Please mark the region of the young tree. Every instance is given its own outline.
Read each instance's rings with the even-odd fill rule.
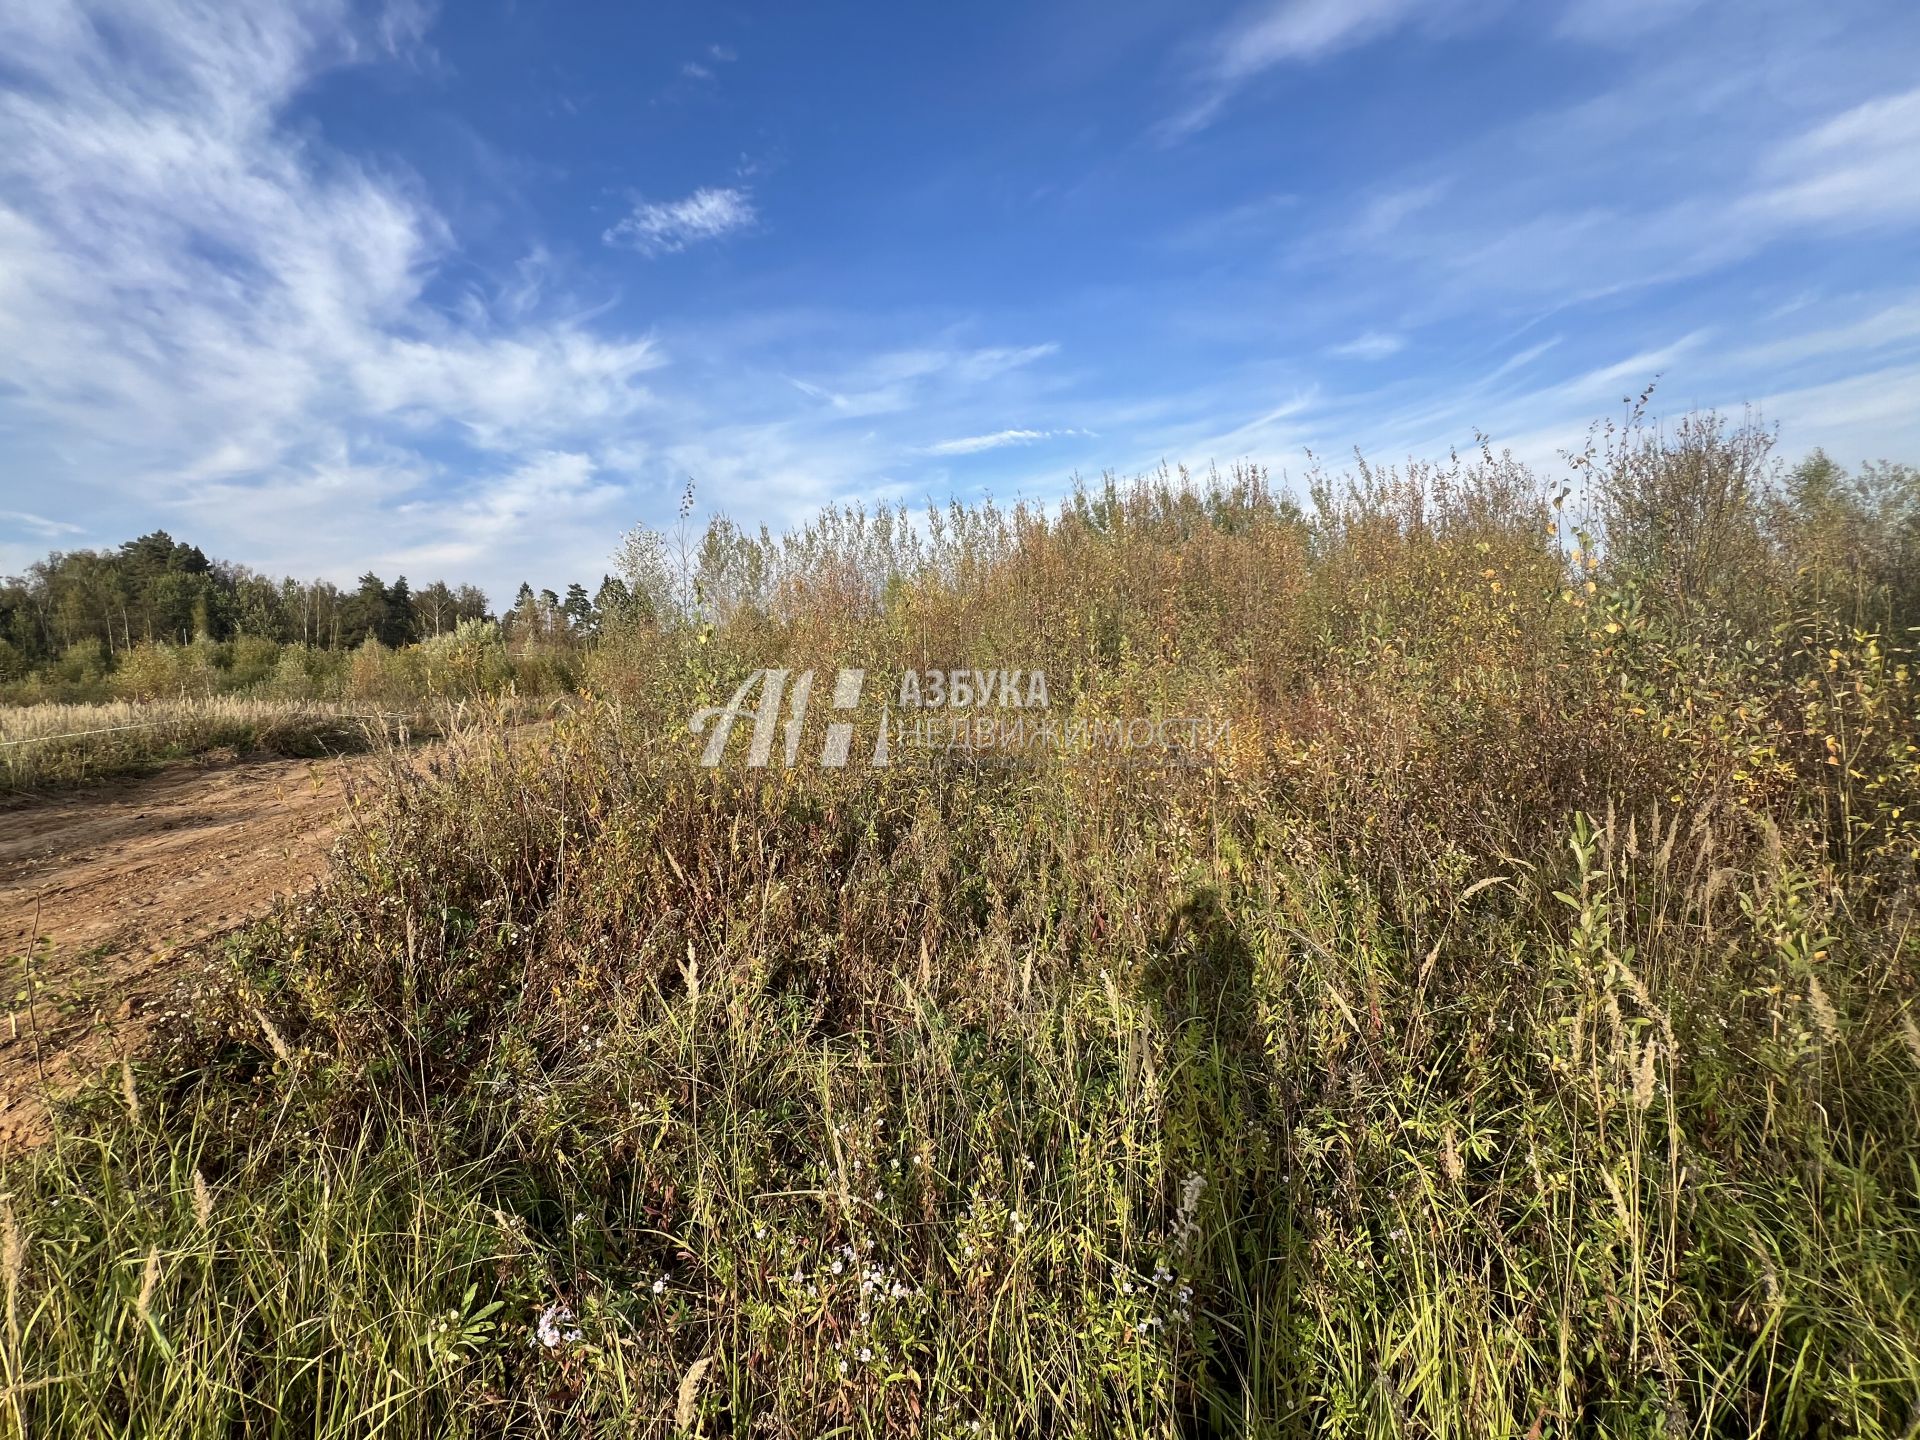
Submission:
[[[539,601],[530,584],[523,581],[517,591],[513,608],[509,618],[509,629],[523,638],[531,638],[538,631]]]
[[[421,635],[439,636],[444,631],[453,629],[456,623],[457,602],[453,591],[444,581],[436,580],[413,596],[413,607],[416,632]]]
[[[331,582],[316,579],[307,588],[313,619],[313,643],[331,649],[340,648],[344,637],[350,636],[349,610],[354,598],[346,596]]]

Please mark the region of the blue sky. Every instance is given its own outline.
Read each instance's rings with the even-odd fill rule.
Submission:
[[[1920,9],[1906,0],[1256,0],[980,0],[972,5],[356,3],[351,0],[13,0],[0,10],[0,571],[53,549],[110,544],[156,526],[277,574],[475,579],[503,599],[518,582],[596,581],[626,526],[667,521],[689,475],[703,510],[779,527],[832,500],[1058,497],[1074,476],[1251,459],[1299,476],[1307,451],[1390,462],[1490,437],[1541,465],[1658,374],[1660,409],[1758,404],[1794,454],[1819,444],[1843,460],[1920,458]]]

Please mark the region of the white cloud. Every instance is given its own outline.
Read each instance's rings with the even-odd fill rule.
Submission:
[[[1910,292],[1858,318],[1746,347],[1730,357],[1739,363],[1759,371],[1832,355],[1859,356],[1889,349],[1920,350],[1920,294]],[[1804,313],[1805,307],[1795,305],[1781,314]]]
[[[1561,337],[1556,336],[1531,346],[1511,356],[1493,371],[1487,378],[1490,382],[1527,367],[1560,344]]]
[[[1447,179],[1390,188],[1376,193],[1367,200],[1352,228],[1353,236],[1364,241],[1379,241],[1397,232],[1407,219],[1435,205],[1452,186]]]
[[[1696,66],[1652,81],[1638,75],[1595,115],[1582,106],[1490,132],[1442,157],[1444,179],[1408,177],[1328,198],[1318,225],[1294,236],[1287,259],[1293,272],[1314,274],[1317,294],[1336,298],[1357,288],[1398,306],[1402,324],[1425,328],[1445,319],[1548,315],[1714,273],[1805,233],[1859,231],[1909,224],[1920,218],[1920,89],[1906,89],[1837,107],[1808,100],[1802,107],[1756,106],[1746,79],[1715,89]],[[1684,106],[1696,126],[1665,149],[1666,132],[1613,128],[1626,114],[1671,115]],[[1623,155],[1657,154],[1657,161],[1621,160]],[[1471,204],[1448,198],[1471,193]]]
[[[1698,6],[1701,0],[1571,0],[1562,15],[1559,30],[1567,37],[1591,43],[1631,46],[1642,41],[1648,33],[1682,19]]]
[[[1249,11],[1215,37],[1187,83],[1199,97],[1162,124],[1161,133],[1165,139],[1179,139],[1210,124],[1240,86],[1265,71],[1287,63],[1310,63],[1378,38],[1420,12],[1419,0],[1269,0]]]
[[[1920,87],[1862,103],[1823,122],[1779,147],[1765,162],[1761,175],[1772,183],[1753,200],[1757,211],[1783,221],[1807,223],[1870,222],[1903,219],[1920,212]]]
[[[1416,0],[1279,0],[1268,4],[1228,31],[1219,41],[1213,71],[1216,78],[1231,84],[1283,63],[1311,61],[1366,42],[1394,27],[1418,8]]]
[[[943,389],[949,393],[964,392],[1057,354],[1059,345],[1049,342],[1021,347],[982,347],[970,349],[929,348],[883,352],[863,361],[828,384],[788,377],[795,388],[846,417],[868,417],[909,410],[932,389]]]
[[[344,0],[295,0],[262,8],[209,6],[189,0],[0,7],[0,45],[13,75],[0,104],[0,447],[31,458],[44,485],[68,471],[122,514],[186,506],[206,525],[195,537],[259,564],[277,550],[304,572],[363,557],[369,526],[396,544],[411,522],[403,509],[424,485],[458,486],[415,448],[444,433],[484,449],[540,454],[562,435],[600,431],[650,404],[640,380],[664,361],[649,335],[602,336],[571,319],[539,319],[538,280],[522,274],[496,301],[477,295],[452,311],[427,298],[457,242],[412,176],[333,153],[310,128],[287,129],[286,109],[323,70],[385,57],[418,42],[421,11],[401,4],[360,28]]]
[[[1920,391],[1920,366],[1909,365],[1882,369],[1762,397],[1757,406],[1768,419],[1779,422],[1794,451],[1822,445],[1845,463],[1886,459],[1907,460],[1920,452],[1920,412],[1913,404],[1913,396]]]
[[[396,554],[396,562],[441,567],[469,567],[487,558],[506,536],[533,528],[551,534],[581,520],[605,520],[603,532],[610,537],[619,531],[622,518],[616,513],[626,493],[624,487],[595,479],[600,468],[591,456],[577,452],[553,451],[536,453],[507,472],[487,479],[455,497],[426,500],[402,508],[402,513],[425,524],[419,527],[429,538]]]
[[[680,252],[697,243],[714,240],[752,226],[758,217],[748,194],[744,189],[703,187],[681,200],[669,202],[638,202],[630,214],[604,232],[605,243],[634,250],[651,257]]]
[[[14,510],[0,510],[0,521],[7,521],[24,528],[36,535],[45,538],[80,535],[86,533],[81,526],[44,517],[33,513]]]
[[[952,456],[972,454],[1013,445],[1023,445],[1049,438],[1055,432],[1025,429],[1006,429],[995,432],[939,442],[926,447],[926,454]]]
[[[1329,352],[1337,357],[1364,360],[1377,360],[1387,358],[1400,352],[1406,345],[1405,338],[1399,335],[1369,331],[1348,342],[1331,347]]]

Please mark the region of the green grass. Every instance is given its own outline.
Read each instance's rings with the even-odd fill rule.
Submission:
[[[1537,507],[1491,503],[1483,470],[1426,488],[1418,524],[1405,491],[1301,516],[1244,489],[1199,496],[1149,487],[1024,533],[1017,521],[856,604],[786,597],[602,648],[593,671],[605,698],[536,735],[503,730],[456,747],[430,776],[395,769],[320,893],[229,943],[217,985],[145,1061],[66,1106],[55,1143],[6,1167],[4,1422],[29,1435],[1912,1435],[1920,1403],[1920,1087],[1909,809],[1920,796],[1907,652],[1801,609],[1784,553],[1777,622],[1738,636],[1676,618],[1640,579],[1559,552]],[[968,661],[1047,668],[1062,717],[1201,711],[1231,718],[1234,739],[1200,767],[901,756],[893,769],[700,770],[686,714],[725,697],[753,662],[897,668],[959,653],[941,631],[983,637]]]

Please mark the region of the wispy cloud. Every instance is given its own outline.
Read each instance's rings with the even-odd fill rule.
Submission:
[[[1390,357],[1406,348],[1406,340],[1400,335],[1369,331],[1350,341],[1330,347],[1329,353],[1341,358],[1364,360],[1378,360]]]
[[[54,538],[80,535],[86,533],[81,526],[44,517],[28,512],[14,510],[0,510],[0,521],[6,521],[21,527],[42,538]]]
[[[1436,204],[1451,187],[1451,181],[1443,179],[1394,187],[1377,192],[1367,199],[1352,227],[1355,238],[1367,241],[1380,241],[1398,231],[1405,221]]]
[[[1020,347],[936,348],[890,351],[873,356],[828,383],[787,377],[796,389],[847,417],[866,417],[902,411],[911,407],[930,387],[939,386],[951,392],[963,392],[1058,353],[1058,344],[1048,342]]]
[[[1560,337],[1556,336],[1528,347],[1516,353],[1503,362],[1487,377],[1489,382],[1526,368],[1541,358],[1561,343]]]
[[[758,215],[745,189],[703,187],[683,199],[669,202],[638,202],[628,216],[603,232],[606,244],[632,249],[651,257],[680,252],[695,244],[716,240],[754,225]]]
[[[501,536],[523,527],[557,527],[583,519],[606,518],[609,532],[619,525],[618,508],[626,493],[624,487],[598,478],[601,466],[588,454],[570,451],[546,451],[529,455],[506,472],[485,479],[457,495],[423,500],[402,508],[402,513],[419,522],[428,538],[395,556],[401,562],[438,567],[471,566],[499,544]]]
[[[1701,0],[1571,0],[1562,13],[1559,26],[1560,34],[1583,41],[1627,47],[1641,43],[1651,31],[1676,23],[1699,4]]]
[[[925,447],[924,454],[946,456],[968,455],[1011,446],[1022,446],[1060,436],[1080,436],[1088,432],[1075,429],[1063,430],[1006,429],[995,432],[943,441]]]
[[[1336,297],[1364,290],[1397,305],[1403,325],[1424,327],[1457,317],[1541,318],[1603,300],[1613,303],[1750,260],[1777,244],[1808,235],[1888,230],[1920,218],[1920,89],[1901,89],[1828,108],[1817,91],[1792,108],[1754,112],[1741,85],[1712,86],[1696,61],[1689,70],[1633,79],[1593,115],[1581,105],[1490,132],[1444,156],[1445,176],[1386,180],[1328,200],[1315,227],[1294,234],[1287,256],[1291,274],[1313,274],[1316,294]],[[1656,170],[1622,165],[1620,150],[1637,152],[1656,142],[1653,133],[1616,127],[1637,112],[1667,113],[1686,104],[1697,128],[1665,162],[1690,178],[1677,188]],[[1653,177],[1643,190],[1628,181],[1637,172]]]
[[[1867,101],[1835,116],[1786,143],[1768,158],[1762,173],[1772,183],[1754,198],[1757,210],[1789,222],[1875,221],[1901,219],[1920,213],[1920,87]]]
[[[1895,349],[1906,352],[1920,352],[1920,293],[1908,292],[1853,320],[1751,345],[1735,353],[1739,361],[1758,370],[1777,370],[1780,366],[1812,358],[1837,355],[1860,356]],[[1801,307],[1794,307],[1785,314],[1803,313]]]
[[[1261,73],[1284,64],[1313,62],[1379,37],[1406,21],[1420,9],[1418,0],[1270,0],[1244,14],[1215,38],[1187,83],[1199,96],[1163,123],[1162,137],[1176,140],[1211,123],[1241,86]]]
[[[1396,26],[1418,8],[1417,0],[1277,0],[1248,15],[1221,38],[1217,48],[1215,76],[1231,84],[1283,63],[1313,60],[1362,43]]]

